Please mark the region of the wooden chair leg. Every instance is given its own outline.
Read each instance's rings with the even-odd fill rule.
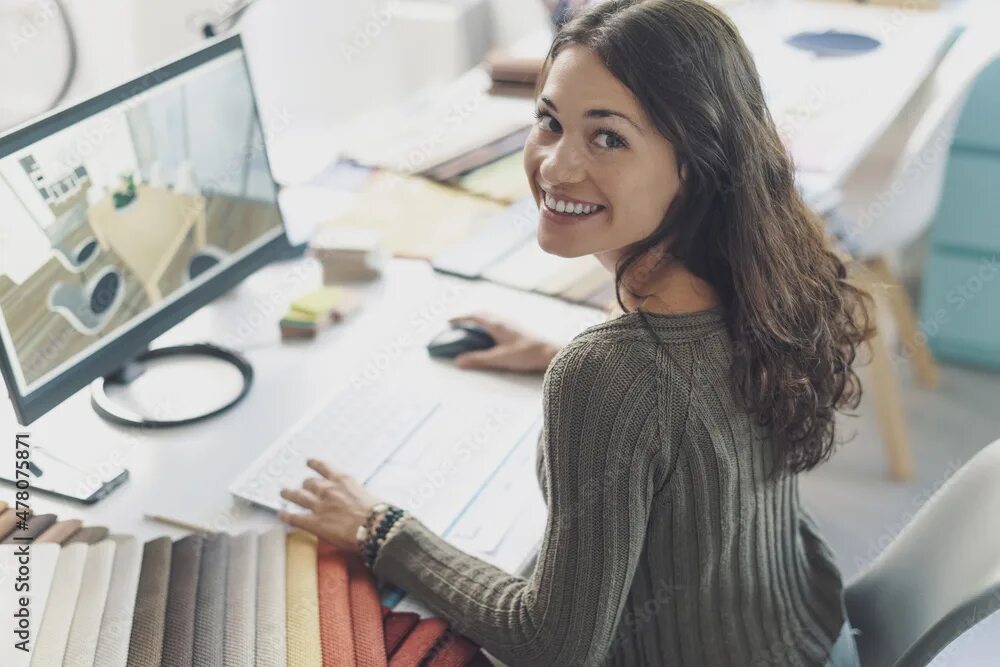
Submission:
[[[871,376],[877,415],[884,445],[886,449],[890,477],[896,481],[908,481],[912,479],[914,467],[906,427],[896,369],[888,343],[877,327],[875,334],[868,342],[871,353]],[[884,307],[886,298],[883,280],[866,264],[856,266],[855,278],[862,288],[871,293],[874,303],[873,321],[877,324],[879,311]]]
[[[938,366],[928,345],[926,337],[919,328],[917,318],[911,300],[884,257],[877,257],[866,262],[876,278],[883,283],[899,331],[904,354],[912,363],[918,383],[925,388],[932,389],[938,387],[940,380]]]
[[[909,481],[913,476],[913,462],[907,434],[898,382],[888,346],[884,337],[878,331],[869,342],[872,355],[871,369],[874,386],[874,396],[884,443],[886,448],[890,475],[895,481]]]

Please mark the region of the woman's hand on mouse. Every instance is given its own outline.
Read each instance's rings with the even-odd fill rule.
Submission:
[[[309,459],[306,464],[321,476],[307,478],[298,489],[281,489],[280,496],[306,509],[307,513],[278,512],[279,519],[293,526],[304,530],[342,550],[357,550],[357,529],[363,525],[372,509],[380,501],[373,496],[354,478],[333,468],[324,462],[316,459]]]
[[[451,318],[449,324],[468,323],[480,326],[496,340],[496,345],[488,349],[463,353],[455,357],[455,362],[459,367],[469,369],[495,369],[526,372],[544,372],[559,349],[557,345],[541,339],[532,337],[488,315],[482,314],[470,314]]]

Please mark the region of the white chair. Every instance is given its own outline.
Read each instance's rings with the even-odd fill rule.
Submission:
[[[867,569],[846,586],[845,601],[850,624],[861,633],[856,638],[862,667],[923,667],[953,641],[1000,609],[1000,533],[996,529],[996,518],[1000,512],[1000,445],[999,439],[978,453],[941,486]]]
[[[978,75],[1000,55],[1000,40],[974,27],[961,34],[940,65],[864,161],[844,180],[841,204],[829,218],[831,228],[860,264],[862,280],[880,302],[888,301],[900,335],[905,356],[912,360],[918,381],[928,388],[938,384],[938,370],[924,336],[919,329],[913,305],[891,268],[890,256],[919,237],[931,224],[940,201],[951,144],[965,102]],[[893,478],[907,480],[913,473],[907,444],[897,382],[885,338],[878,334],[872,344],[874,390]]]

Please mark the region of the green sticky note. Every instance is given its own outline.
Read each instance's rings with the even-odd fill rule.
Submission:
[[[291,305],[291,310],[309,315],[319,321],[326,318],[342,299],[342,291],[337,287],[322,287],[295,300]]]

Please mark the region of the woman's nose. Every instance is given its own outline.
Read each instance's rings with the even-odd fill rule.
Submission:
[[[575,183],[584,180],[585,170],[584,160],[579,151],[572,142],[562,137],[559,141],[549,147],[539,167],[539,173],[544,180],[552,184]]]

